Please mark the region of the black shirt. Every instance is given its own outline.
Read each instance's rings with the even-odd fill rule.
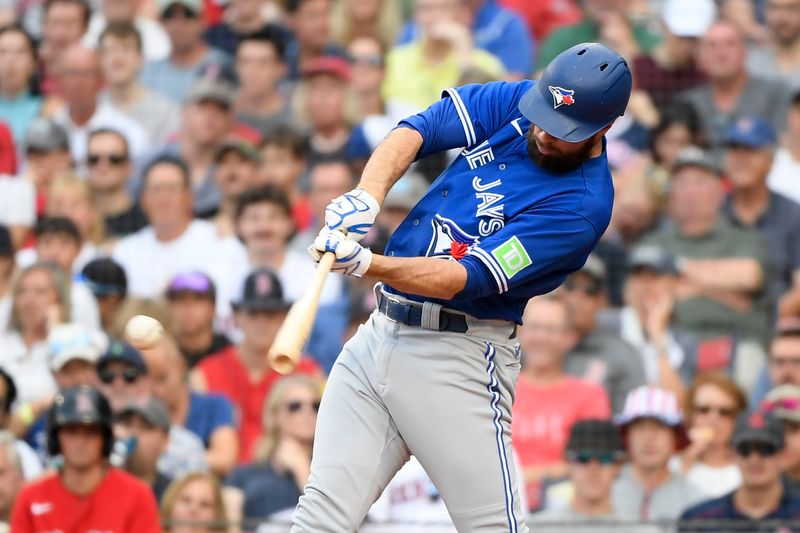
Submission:
[[[209,356],[214,354],[231,345],[231,341],[223,334],[214,334],[210,345],[204,349],[196,352],[189,351],[182,347],[180,349],[185,358],[190,369]]]
[[[136,232],[145,227],[148,223],[145,215],[137,203],[127,210],[119,214],[108,216],[104,218],[106,233],[112,237],[123,237]]]

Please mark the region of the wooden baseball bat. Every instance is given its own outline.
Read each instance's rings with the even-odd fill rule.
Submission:
[[[293,371],[300,357],[302,349],[310,334],[316,315],[324,282],[335,261],[335,254],[328,252],[322,255],[314,275],[302,297],[293,304],[279,330],[268,353],[268,359],[272,368],[280,374],[287,374]]]

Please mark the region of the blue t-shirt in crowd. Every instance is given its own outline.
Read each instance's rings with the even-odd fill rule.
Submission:
[[[272,466],[270,462],[266,461],[236,468],[227,479],[225,484],[242,490],[245,498],[243,512],[243,518],[249,520],[266,518],[276,513],[296,506],[302,491],[296,484],[290,473],[278,473]]]
[[[183,426],[200,437],[206,447],[208,447],[211,435],[219,428],[228,426],[233,427],[234,423],[233,407],[229,400],[223,396],[211,393],[206,394],[191,392],[189,410]]]
[[[776,509],[758,519],[754,519],[739,512],[734,503],[734,491],[721,497],[703,502],[686,510],[680,518],[679,527],[679,532],[715,532],[721,530],[720,522],[733,521],[738,522],[734,528],[729,523],[726,528],[730,531],[765,532],[800,532],[800,500],[788,486],[784,485],[783,495]]]

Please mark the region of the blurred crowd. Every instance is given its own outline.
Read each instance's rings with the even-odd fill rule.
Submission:
[[[0,523],[22,533],[61,508],[37,495],[53,484],[64,494],[113,493],[118,518],[140,521],[130,531],[206,532],[255,530],[265,520],[287,520],[307,480],[323,384],[342,346],[375,309],[373,286],[364,280],[329,276],[305,354],[294,374],[283,378],[270,368],[265,355],[291,303],[300,297],[315,268],[304,252],[324,222],[324,206],[353,187],[374,148],[399,120],[429,106],[450,86],[531,79],[564,49],[584,41],[602,41],[626,57],[635,77],[628,112],[613,125],[605,143],[617,190],[612,222],[593,256],[554,293],[532,299],[518,331],[522,362],[512,426],[520,489],[539,527],[575,531],[576,522],[676,523],[684,531],[728,531],[718,524],[733,520],[739,531],[800,531],[800,159],[800,0],[0,0]],[[419,463],[412,457],[369,512],[369,522],[448,522],[446,507]],[[458,151],[419,160],[389,193],[374,230],[364,240],[376,253]],[[156,317],[167,334],[153,349],[137,350],[124,340],[124,325],[137,313]],[[69,512],[89,513],[74,497]],[[65,406],[86,416],[64,419]]]

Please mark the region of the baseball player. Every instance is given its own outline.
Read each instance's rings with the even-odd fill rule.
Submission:
[[[48,448],[52,456],[62,455],[63,465],[61,469],[23,488],[16,500],[12,515],[11,531],[22,533],[57,532],[87,533],[95,532],[114,533],[159,533],[161,528],[156,502],[151,490],[147,485],[125,472],[109,466],[108,460],[113,444],[111,408],[103,395],[86,385],[66,390],[56,395],[48,416]]]
[[[631,90],[631,74],[623,58],[600,44],[585,43],[563,52],[545,69],[539,81],[499,82],[446,89],[441,100],[426,110],[402,121],[377,148],[365,168],[358,188],[334,200],[326,209],[326,224],[309,250],[315,258],[333,251],[336,271],[376,279],[377,310],[346,345],[332,370],[319,413],[310,479],[295,511],[292,532],[355,532],[373,502],[412,453],[438,488],[456,528],[462,532],[525,532],[511,450],[511,409],[520,363],[515,331],[528,299],[558,287],[568,274],[579,269],[608,226],[613,202],[613,186],[606,158],[604,134],[625,110]],[[439,177],[394,233],[381,257],[356,242],[369,229],[388,190],[414,160],[439,151],[461,147],[465,149]]]

